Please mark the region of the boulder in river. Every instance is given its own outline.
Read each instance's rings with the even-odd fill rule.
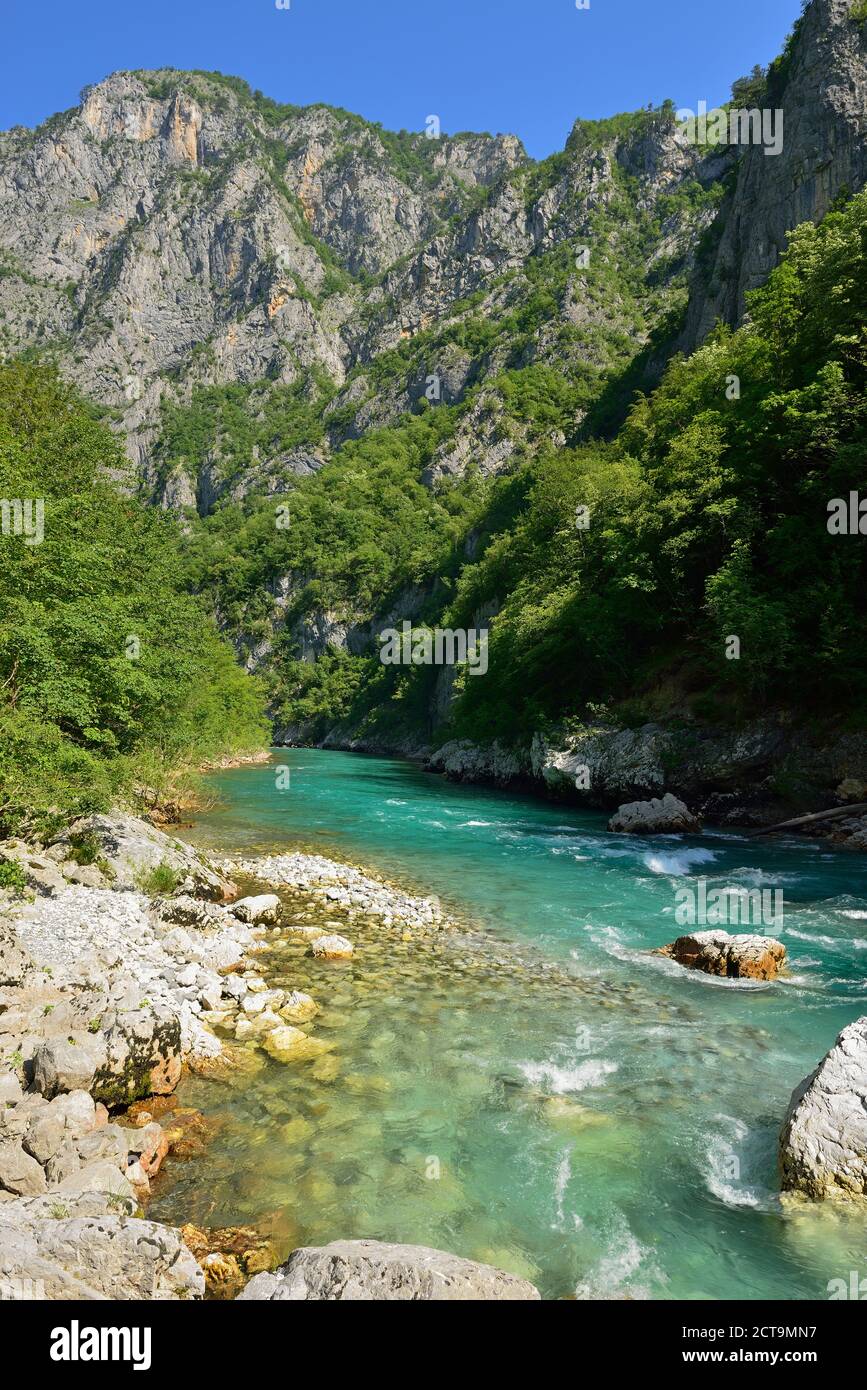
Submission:
[[[319,1012],[318,1006],[310,995],[294,989],[286,998],[283,1006],[279,1010],[282,1018],[288,1023],[295,1025],[303,1024],[311,1019]]]
[[[780,1140],[780,1163],[783,1189],[813,1198],[837,1197],[846,1198],[867,1196],[867,1019],[866,1015],[845,1028],[818,1067],[794,1090]]]
[[[526,1280],[485,1265],[427,1247],[387,1243],[371,1240],[336,1241],[326,1246],[297,1249],[277,1272],[257,1274],[240,1296],[240,1300],[295,1301],[475,1301],[483,1300],[532,1301],[541,1299],[538,1290]]]
[[[266,1035],[261,1045],[274,1060],[281,1062],[299,1062],[313,1060],[332,1050],[334,1044],[325,1040],[310,1037],[301,1030],[289,1025],[276,1027]]]
[[[709,930],[683,936],[660,949],[656,954],[667,956],[683,966],[726,978],[742,978],[758,980],[771,980],[776,978],[785,961],[786,949],[778,940],[760,935],[732,935],[722,930]]]
[[[683,802],[669,793],[663,797],[621,805],[608,824],[609,831],[629,834],[646,835],[673,833],[695,833],[701,831],[700,823]]]

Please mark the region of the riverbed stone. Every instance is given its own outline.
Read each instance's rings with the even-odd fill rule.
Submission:
[[[776,979],[786,959],[786,948],[777,940],[759,935],[731,935],[724,931],[711,930],[682,936],[659,950],[657,954],[669,957],[685,967],[720,977],[771,980]]]
[[[235,1029],[235,1037],[240,1042],[262,1038],[274,1031],[278,1030],[284,1025],[281,1017],[273,1011],[267,1009],[256,1015],[239,1019]]]
[[[300,924],[293,924],[288,929],[288,933],[292,936],[302,940],[313,941],[317,940],[323,933],[322,928],[310,925]]]
[[[354,946],[345,938],[336,934],[320,936],[312,942],[312,952],[315,957],[328,960],[350,959],[354,953]]]
[[[359,1240],[334,1242],[326,1246],[297,1249],[277,1272],[257,1274],[239,1297],[242,1301],[477,1301],[482,1300],[539,1301],[539,1292],[530,1282],[491,1267],[427,1247]]]
[[[295,1025],[300,1025],[314,1017],[319,1011],[318,1006],[310,995],[294,989],[286,998],[283,1007],[279,1009],[282,1018],[288,1023]]]
[[[274,1267],[278,1262],[277,1252],[270,1238],[251,1227],[222,1228],[209,1230],[189,1224],[181,1228],[181,1235],[203,1270],[209,1297],[218,1300],[231,1300],[236,1298],[250,1276]]]
[[[800,1193],[811,1198],[867,1198],[867,1019],[866,1015],[852,1023],[840,1033],[834,1045],[816,1069],[794,1090],[780,1140],[780,1164],[784,1191]]]
[[[172,1156],[181,1159],[199,1158],[204,1155],[206,1148],[216,1129],[216,1121],[207,1118],[200,1112],[190,1107],[183,1107],[164,1116],[162,1122],[162,1129]]]
[[[307,1035],[301,1030],[288,1024],[276,1028],[270,1032],[263,1044],[264,1050],[276,1060],[290,1060],[296,1055],[299,1045],[307,1041]]]

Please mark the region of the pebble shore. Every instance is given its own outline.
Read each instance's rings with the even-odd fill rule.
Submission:
[[[0,893],[0,1286],[13,1291],[38,1283],[45,1297],[202,1297],[205,1287],[233,1297],[265,1257],[250,1232],[220,1232],[221,1248],[215,1252],[205,1231],[185,1227],[187,1245],[177,1231],[145,1220],[151,1183],[172,1152],[189,1154],[208,1126],[202,1116],[179,1107],[173,1094],[185,1065],[201,1075],[224,1078],[270,1059],[288,1065],[310,1060],[326,1046],[304,1029],[319,1011],[319,1003],[300,990],[269,988],[262,954],[289,936],[319,959],[350,959],[352,923],[360,919],[404,940],[450,927],[437,900],[412,895],[351,865],[303,852],[246,859],[210,860],[145,822],[119,816],[92,818],[75,829],[99,839],[102,853],[83,870],[62,839],[47,848],[12,841],[0,846],[0,857],[21,867],[27,887]],[[174,875],[175,890],[154,896],[135,884],[157,867]],[[75,1247],[86,1238],[93,1254],[82,1273]]]

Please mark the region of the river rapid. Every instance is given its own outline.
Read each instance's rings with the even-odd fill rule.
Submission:
[[[449,783],[404,762],[336,752],[279,749],[269,764],[221,772],[208,779],[220,799],[188,836],[204,849],[239,857],[298,847],[364,865],[429,896],[483,934],[403,941],[366,922],[350,933],[357,949],[351,962],[315,962],[302,944],[283,943],[268,953],[269,979],[311,993],[322,1008],[313,1031],[333,1046],[318,1062],[284,1066],[263,1056],[258,1072],[232,1088],[193,1078],[183,1083],[182,1100],[207,1110],[219,1126],[206,1162],[174,1165],[149,1210],[154,1219],[209,1225],[265,1224],[283,1248],[360,1237],[428,1244],[530,1277],[547,1297],[683,1299],[828,1299],[828,1283],[867,1266],[864,1212],[779,1203],[775,1145],[791,1093],[850,1021],[867,1012],[867,862],[860,856],[796,837],[756,842],[734,832],[642,839],[608,834],[603,816],[496,791]],[[704,879],[706,889],[741,887],[781,891],[789,973],[770,985],[712,979],[650,953],[681,933],[675,918],[678,891]]]

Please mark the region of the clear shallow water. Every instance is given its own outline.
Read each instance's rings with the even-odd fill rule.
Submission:
[[[867,862],[809,841],[754,842],[734,834],[629,840],[607,834],[604,817],[483,789],[453,785],[402,762],[307,750],[279,750],[274,761],[291,767],[291,789],[277,791],[273,767],[251,766],[214,777],[223,806],[201,818],[193,837],[204,846],[237,854],[296,845],[366,864],[423,891],[488,929],[491,953],[448,942],[402,943],[369,927],[352,928],[358,952],[350,965],[315,963],[297,946],[275,952],[268,967],[276,982],[309,990],[323,1007],[314,1032],[334,1047],[320,1063],[283,1067],[268,1060],[240,1089],[187,1082],[183,1099],[215,1113],[222,1126],[206,1164],[178,1166],[150,1209],[158,1217],[217,1225],[271,1221],[285,1246],[361,1236],[433,1244],[531,1276],[546,1296],[825,1299],[828,1281],[867,1267],[867,1223],[862,1212],[782,1209],[776,1197],[776,1139],[792,1090],[850,1021],[867,1011]],[[710,888],[737,885],[783,889],[790,978],[767,986],[725,982],[682,970],[648,952],[677,936],[675,892],[704,875]],[[497,966],[505,941],[515,965]]]

